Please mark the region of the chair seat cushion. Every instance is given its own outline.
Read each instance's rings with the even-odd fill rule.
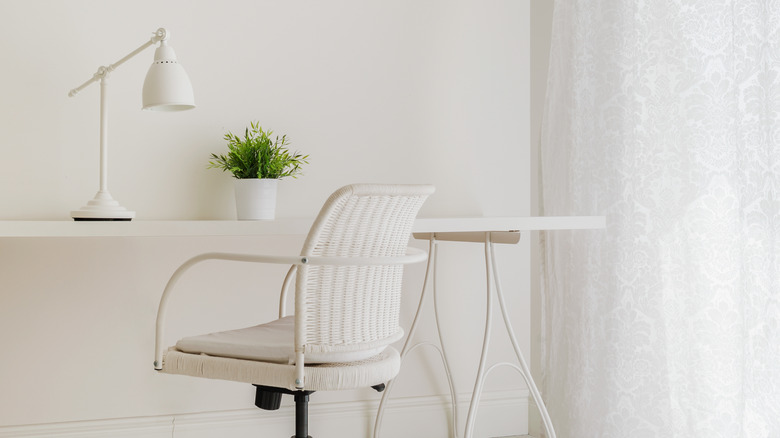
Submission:
[[[272,363],[259,361],[219,357],[202,354],[189,354],[172,347],[164,354],[161,372],[165,373],[249,383],[259,385],[286,388],[294,390],[295,372],[295,365]],[[393,347],[387,347],[379,354],[370,358],[355,362],[306,365],[304,369],[305,381],[304,389],[313,391],[330,390],[343,390],[365,388],[381,383],[385,383],[396,376],[400,368],[400,355]]]
[[[285,364],[291,364],[295,362],[294,341],[294,316],[288,316],[268,323],[246,328],[183,338],[177,342],[176,348],[184,353],[198,354]],[[338,363],[359,361],[375,356],[383,351],[385,346],[375,348],[355,351],[306,353],[304,362],[308,364],[319,363]]]

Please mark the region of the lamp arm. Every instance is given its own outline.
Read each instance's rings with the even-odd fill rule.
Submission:
[[[71,90],[68,94],[69,97],[73,97],[91,84],[106,77],[110,73],[118,67],[147,48],[157,43],[158,42],[167,40],[169,36],[168,31],[164,28],[159,28],[153,35],[150,40],[116,62],[107,66],[101,66],[91,78],[79,86]]]

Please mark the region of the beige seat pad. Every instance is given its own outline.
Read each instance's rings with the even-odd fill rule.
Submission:
[[[294,339],[294,316],[288,316],[268,323],[246,328],[183,338],[177,342],[176,348],[183,352],[197,354],[203,353],[208,355],[261,361],[285,364],[290,364],[295,362]],[[386,346],[376,348],[352,351],[326,352],[311,352],[305,354],[305,363],[338,363],[359,361],[378,355]]]

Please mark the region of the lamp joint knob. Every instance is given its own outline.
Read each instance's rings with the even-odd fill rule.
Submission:
[[[170,39],[170,32],[166,29],[161,27],[154,32],[154,35],[152,39],[153,42],[166,41],[169,37]]]

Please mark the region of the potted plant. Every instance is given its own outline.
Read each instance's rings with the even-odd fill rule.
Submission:
[[[243,138],[229,132],[223,137],[227,141],[228,151],[226,155],[211,154],[211,159],[208,167],[230,171],[235,178],[235,188],[237,215],[239,220],[273,220],[275,215],[277,184],[279,179],[290,176],[294,178],[301,173],[300,166],[307,163],[308,156],[290,152],[287,147],[288,143],[286,136],[271,138],[273,131],[264,131],[258,122],[251,122]]]

